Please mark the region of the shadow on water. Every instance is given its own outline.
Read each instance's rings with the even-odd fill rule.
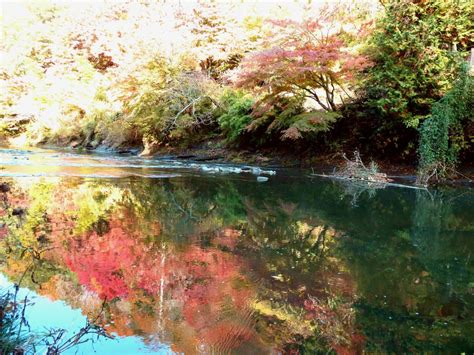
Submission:
[[[104,311],[96,323],[118,338],[114,343],[118,350],[126,338],[137,338],[148,351],[160,351],[164,346],[171,351],[190,353],[209,352],[261,353],[274,351],[311,353],[331,351],[335,352],[380,351],[384,352],[431,351],[473,351],[474,280],[472,255],[474,240],[474,193],[468,189],[445,189],[430,192],[387,187],[373,191],[358,190],[335,181],[309,179],[293,174],[278,174],[265,183],[257,183],[254,175],[194,173],[170,178],[150,179],[131,177],[116,179],[96,179],[76,177],[3,177],[11,190],[3,194],[3,208],[0,216],[1,272],[13,283],[25,274],[21,286],[48,300],[60,301],[90,317],[95,316],[105,300]]]

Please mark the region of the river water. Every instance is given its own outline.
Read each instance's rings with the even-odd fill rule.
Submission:
[[[371,186],[311,177],[304,171],[196,163],[167,159],[143,159],[131,156],[84,154],[45,150],[23,151],[2,149],[0,153],[0,181],[9,191],[0,194],[0,286],[3,294],[19,283],[17,299],[28,299],[24,315],[29,324],[28,333],[40,337],[54,329],[65,329],[62,341],[77,333],[88,319],[114,338],[86,334],[82,340],[90,340],[65,352],[82,354],[197,353],[261,354],[265,353],[450,352],[474,352],[474,191],[468,188],[447,188],[427,191],[389,186]],[[36,352],[45,351],[45,341],[36,344]]]

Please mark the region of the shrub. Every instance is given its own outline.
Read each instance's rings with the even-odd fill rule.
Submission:
[[[218,106],[217,99],[221,87],[213,80],[200,73],[188,71],[184,67],[163,58],[157,58],[149,63],[145,68],[141,68],[135,75],[122,84],[121,89],[123,93],[121,100],[124,104],[124,117],[132,123],[140,132],[144,136],[161,144],[184,139],[193,136],[198,130],[217,125],[214,112]]]
[[[283,141],[288,139],[294,140],[314,138],[315,134],[329,130],[332,123],[339,117],[339,113],[320,110],[308,111],[304,108],[305,97],[294,96],[276,98],[271,104],[262,103],[256,107],[252,115],[254,119],[248,127],[248,130],[258,135],[262,134],[261,142],[278,140]]]
[[[241,91],[233,91],[229,90],[221,97],[221,105],[226,112],[218,117],[218,122],[228,142],[234,142],[238,140],[252,119],[251,114],[254,101],[250,96]]]
[[[469,73],[467,63],[462,68],[460,77],[455,83],[452,89],[439,101],[433,105],[431,115],[423,124],[420,130],[420,137],[419,152],[420,158],[418,176],[418,182],[426,185],[433,176],[437,180],[445,178],[455,167],[458,161],[458,156],[461,150],[467,148],[470,143],[464,139],[464,126],[469,121],[474,121],[474,82],[473,78]]]

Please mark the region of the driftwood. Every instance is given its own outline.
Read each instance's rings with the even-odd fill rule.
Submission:
[[[354,179],[349,179],[345,177],[334,175],[312,173],[311,176],[314,176],[328,178],[345,181],[365,181],[368,185],[368,187],[377,188],[385,188],[386,186],[390,186],[406,188],[421,190],[427,190],[427,188],[426,187],[401,184],[392,182],[372,182],[368,180]]]
[[[368,168],[363,162],[358,151],[355,151],[353,160],[351,160],[343,153],[342,155],[345,161],[345,165],[341,169],[337,170],[335,169],[332,175],[322,174],[316,174],[313,170],[312,176],[316,176],[341,180],[346,181],[362,182],[366,183],[368,188],[377,189],[382,189],[389,186],[426,190],[426,187],[413,186],[395,183],[393,181],[387,174],[379,172],[378,167],[374,161],[370,163]]]
[[[358,151],[355,151],[353,160],[348,159],[346,155],[343,153],[343,157],[345,161],[345,166],[338,171],[335,172],[335,175],[350,180],[361,180],[365,181],[372,182],[384,183],[392,181],[385,173],[380,173],[377,165],[373,162],[370,163],[369,167],[366,167],[362,160]]]

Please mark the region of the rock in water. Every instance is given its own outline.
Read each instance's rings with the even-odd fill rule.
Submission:
[[[267,177],[262,176],[258,176],[257,178],[257,182],[265,182],[269,180],[269,178]]]
[[[10,191],[10,186],[6,183],[0,183],[0,192],[5,193]]]
[[[12,210],[12,215],[15,216],[23,216],[25,214],[25,210],[23,208],[17,207]]]

